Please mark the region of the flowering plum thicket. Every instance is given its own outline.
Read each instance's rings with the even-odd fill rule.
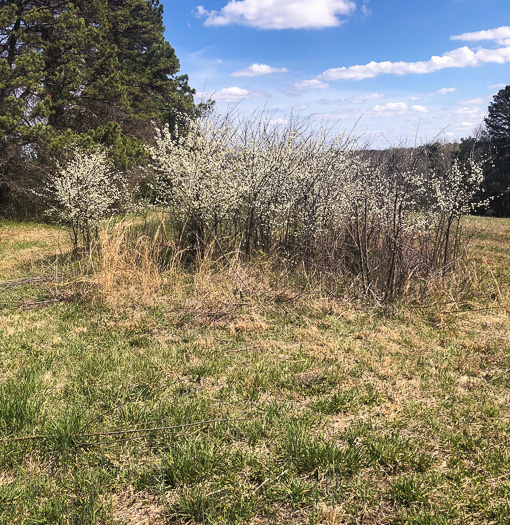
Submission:
[[[173,226],[195,253],[217,248],[225,253],[232,249],[240,250],[248,257],[261,253],[276,256],[290,265],[300,264],[321,274],[339,276],[347,283],[382,300],[390,299],[407,288],[412,280],[444,275],[453,266],[462,249],[460,218],[486,202],[475,202],[483,184],[483,168],[473,161],[459,162],[450,148],[440,148],[433,163],[428,160],[425,148],[393,148],[379,154],[358,147],[356,141],[343,134],[333,134],[309,121],[291,117],[284,125],[274,123],[261,111],[249,118],[213,115],[196,120],[181,115],[174,129],[166,128],[158,130],[153,144],[147,146],[154,201],[159,207],[167,210]],[[121,198],[121,186],[119,176],[109,168],[106,152],[93,152],[88,154],[80,153],[54,176],[52,182],[58,217],[71,226],[76,246],[80,236],[89,243],[91,228],[110,212]]]
[[[314,127],[312,122],[292,118],[283,125],[275,125],[261,113],[246,119],[215,116],[196,121],[182,121],[175,130],[164,128],[158,132],[154,146],[149,148],[158,203],[168,208],[181,224],[187,224],[192,242],[207,246],[214,242],[240,246],[247,256],[258,252],[284,254],[286,258],[345,275],[382,299],[388,299],[408,285],[410,279],[444,271],[453,264],[459,252],[460,217],[485,203],[473,202],[483,183],[483,169],[473,161],[462,164],[445,150],[440,161],[433,166],[424,161],[423,149],[391,149],[382,161],[375,162],[370,152],[359,149],[354,141],[343,135],[333,135],[326,130]]]

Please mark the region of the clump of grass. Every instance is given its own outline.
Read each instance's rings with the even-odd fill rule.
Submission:
[[[32,371],[21,377],[4,380],[0,385],[0,432],[3,436],[18,435],[29,432],[35,427],[41,414],[43,400],[38,394],[40,390],[39,375],[36,371]]]
[[[198,440],[195,440],[183,443],[177,443],[171,446],[168,452],[166,453],[157,476],[159,482],[165,487],[173,488],[179,486],[197,483],[205,479],[211,479],[216,474],[224,469],[226,465],[227,456],[224,448],[208,441]]]
[[[158,263],[159,251],[159,231],[152,238],[142,234],[137,234],[135,224],[124,221],[107,223],[100,228],[98,238],[90,254],[90,258],[93,268],[92,281],[102,297],[110,304],[117,302],[124,303],[128,302],[132,303],[151,304],[157,296],[162,284],[162,277]]]
[[[346,474],[351,475],[359,471],[364,462],[361,450],[354,444],[341,449],[337,444],[322,437],[314,435],[306,422],[297,421],[291,423],[287,429],[284,441],[284,455],[289,464],[299,473],[308,472],[320,477],[321,473],[330,474]]]
[[[418,503],[422,505],[428,502],[427,489],[427,484],[419,476],[414,475],[400,477],[393,481],[390,487],[389,493],[389,497],[396,505],[409,506]]]

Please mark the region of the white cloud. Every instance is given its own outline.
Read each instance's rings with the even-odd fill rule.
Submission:
[[[477,97],[477,98],[461,100],[459,103],[459,104],[468,105],[476,105],[483,104],[487,101],[481,97]]]
[[[350,100],[352,103],[356,103],[356,104],[371,100],[376,100],[384,98],[384,95],[379,93],[371,93],[367,94],[364,94],[352,97]]]
[[[198,96],[202,95],[202,98],[206,99],[211,98],[214,100],[221,102],[237,102],[247,98],[262,96],[264,93],[257,91],[252,91],[234,86],[225,88],[215,92],[210,92],[198,94]]]
[[[495,41],[500,44],[506,46],[510,46],[510,26],[502,26],[497,28],[492,29],[473,32],[469,32],[458,35],[452,36],[451,40],[468,41],[475,42],[491,40],[489,41]]]
[[[361,7],[361,11],[364,16],[370,16],[372,12],[371,13],[371,9],[368,6],[368,4],[370,0],[363,0],[363,3]]]
[[[244,69],[235,72],[230,75],[233,77],[254,77],[278,73],[284,73],[288,72],[288,69],[283,67],[279,68],[272,67],[268,65],[255,63]]]
[[[410,113],[428,113],[428,108],[420,105],[412,105],[410,108],[406,103],[400,102],[391,102],[384,105],[376,105],[373,109],[373,113],[377,115],[386,116],[399,116]]]
[[[441,88],[435,92],[435,94],[443,96],[448,94],[457,92],[459,90],[456,88]]]
[[[278,119],[273,119],[268,122],[269,124],[278,126],[282,125],[286,125],[288,122],[288,120],[284,118],[276,118]]]
[[[413,101],[417,101],[421,99],[421,97],[419,96],[414,96],[410,97],[410,100]]]
[[[377,104],[372,110],[376,113],[383,114],[403,114],[407,112],[408,108],[407,104],[400,102],[396,103],[388,103],[382,106]]]
[[[510,47],[491,49],[482,48],[474,51],[465,46],[438,56],[433,56],[430,60],[414,62],[393,62],[389,61],[379,62],[373,61],[365,65],[356,65],[348,67],[342,67],[329,69],[322,74],[322,78],[329,81],[338,80],[359,80],[376,77],[383,74],[394,74],[398,75],[431,73],[448,68],[459,68],[479,66],[484,63],[497,63],[502,64],[510,61]]]
[[[290,1],[274,0],[231,0],[219,10],[208,10],[199,5],[196,10],[197,17],[205,17],[205,25],[212,26],[223,26],[233,24],[243,25],[263,29],[298,29],[309,28],[318,29],[339,26],[343,21],[338,17],[352,15],[356,8],[355,2],[348,0],[294,0]]]
[[[454,114],[463,116],[469,118],[476,119],[480,119],[484,117],[485,115],[485,111],[477,107],[470,107],[464,106],[462,107],[458,107],[454,112]]]
[[[320,89],[325,89],[330,88],[328,84],[317,79],[308,79],[310,80],[305,80],[294,83],[294,87],[299,90]]]
[[[502,89],[506,87],[506,84],[504,83],[497,83],[499,84],[495,84],[488,86],[488,89],[495,90],[497,90]]]
[[[428,113],[429,109],[424,106],[420,105],[412,105],[410,108],[411,113],[412,112],[419,113]]]

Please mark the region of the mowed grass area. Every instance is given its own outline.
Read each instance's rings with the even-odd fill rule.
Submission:
[[[167,523],[340,524],[484,524],[510,524],[510,220],[469,218],[472,258],[477,261],[470,293],[462,299],[437,292],[419,304],[385,309],[295,290],[267,274],[265,284],[236,267],[224,272],[205,266],[195,271],[162,273],[152,295],[139,295],[137,280],[125,279],[125,290],[114,298],[99,294],[98,284],[81,277],[75,263],[74,277],[60,272],[67,247],[65,233],[56,227],[0,222],[0,524],[163,524]],[[112,434],[108,433],[177,426],[173,429]]]

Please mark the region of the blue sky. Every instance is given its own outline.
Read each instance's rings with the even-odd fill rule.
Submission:
[[[174,47],[181,62],[181,72],[189,75],[191,86],[215,99],[220,111],[235,103],[243,112],[265,107],[275,121],[285,121],[291,111],[304,116],[312,115],[326,124],[366,134],[380,146],[402,140],[413,143],[430,140],[440,133],[443,139],[454,140],[471,135],[482,121],[493,95],[510,82],[510,0],[164,0],[166,37]]]

